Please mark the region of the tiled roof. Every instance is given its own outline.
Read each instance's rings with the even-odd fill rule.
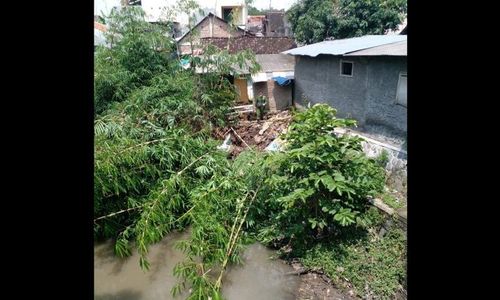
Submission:
[[[295,59],[293,56],[282,54],[256,54],[256,60],[261,67],[261,72],[294,71],[295,63]]]
[[[106,25],[102,24],[98,22],[94,21],[94,28],[100,31],[105,32],[107,31]]]
[[[219,48],[223,49],[227,47],[227,43],[230,42],[229,51],[231,53],[235,53],[247,49],[251,50],[256,54],[277,54],[282,52],[297,47],[293,39],[286,37],[266,37],[244,36],[240,37],[224,38],[204,38],[200,40],[203,42],[212,44]]]

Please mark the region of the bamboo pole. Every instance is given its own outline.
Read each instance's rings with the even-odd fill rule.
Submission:
[[[142,205],[140,206],[131,208],[122,210],[117,212],[112,213],[104,216],[99,217],[95,219],[94,218],[94,222],[98,221],[99,220],[114,216],[122,213],[130,211],[135,210],[142,208],[147,205]]]
[[[239,234],[241,230],[241,228],[246,219],[248,213],[252,204],[256,197],[260,188],[260,185],[255,192],[247,207],[244,215],[241,219],[239,226],[236,232],[233,237],[235,237],[233,239],[229,241],[229,244],[228,251],[225,258],[223,262],[221,271],[215,285],[215,289],[217,290],[220,288],[222,281],[222,277],[228,263],[229,259],[238,239]]]
[[[229,128],[234,132],[237,137],[244,143],[246,147],[250,148],[250,147],[238,134],[234,129],[233,127]]]

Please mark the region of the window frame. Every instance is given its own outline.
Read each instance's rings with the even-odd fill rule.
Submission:
[[[345,60],[341,59],[340,62],[340,76],[347,77],[353,77],[354,71],[354,62],[352,61]],[[349,75],[343,74],[343,63],[350,63],[351,65],[351,75]]]
[[[402,72],[399,72],[397,88],[396,91],[395,104],[402,106],[406,108],[407,108],[407,99],[406,100],[406,104],[401,103],[399,95],[400,86],[401,82],[401,78],[404,77],[405,77],[407,81],[407,72],[405,71],[406,72],[400,71]],[[406,97],[407,98],[407,94]]]

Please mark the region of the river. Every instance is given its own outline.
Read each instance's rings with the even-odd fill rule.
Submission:
[[[94,248],[94,299],[105,300],[111,299],[132,300],[185,299],[188,291],[176,297],[171,296],[170,290],[179,281],[173,274],[173,269],[176,264],[184,259],[183,253],[173,247],[178,240],[189,238],[187,232],[182,233],[172,232],[160,242],[150,247],[148,256],[151,264],[151,269],[144,273],[139,266],[139,255],[135,250],[130,258],[120,259],[114,255],[111,241],[97,244]],[[229,267],[224,278],[222,290],[223,296],[228,300],[258,300],[295,299],[300,280],[298,276],[285,275],[285,273],[293,271],[292,267],[277,259],[271,259],[275,253],[260,244],[256,243],[248,246],[242,256],[245,264]]]

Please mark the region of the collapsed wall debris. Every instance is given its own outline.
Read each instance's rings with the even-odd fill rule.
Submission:
[[[291,121],[292,117],[289,111],[283,111],[276,113],[268,113],[263,120],[253,120],[252,117],[245,114],[240,114],[238,124],[233,127],[228,127],[218,130],[216,133],[219,137],[227,139],[220,148],[229,151],[231,156],[234,157],[238,155],[244,150],[249,147],[255,148],[259,150],[275,151],[280,149],[281,143],[278,138],[281,134],[285,133]]]

